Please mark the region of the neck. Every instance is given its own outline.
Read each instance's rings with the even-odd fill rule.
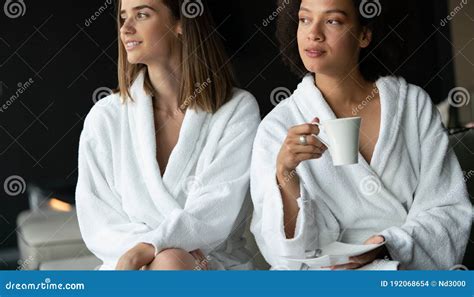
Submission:
[[[319,74],[315,75],[315,84],[322,93],[325,99],[331,107],[336,106],[344,108],[344,107],[351,108],[352,106],[360,104],[364,99],[369,89],[373,87],[373,83],[365,80],[359,70],[349,75],[345,74],[342,76],[332,76]]]
[[[171,63],[156,65],[148,65],[148,73],[150,80],[155,92],[154,95],[153,102],[155,109],[167,112],[168,113],[173,113],[179,109],[179,95],[181,79],[181,73],[179,69],[179,63],[169,62]]]

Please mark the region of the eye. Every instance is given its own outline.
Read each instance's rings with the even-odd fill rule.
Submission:
[[[145,13],[140,12],[138,13],[137,14],[137,19],[145,19],[148,15]]]
[[[299,22],[303,24],[305,24],[309,23],[309,20],[307,18],[303,17],[301,17],[300,19],[299,17]]]
[[[339,25],[342,23],[337,20],[331,19],[327,21],[328,24],[335,25]]]

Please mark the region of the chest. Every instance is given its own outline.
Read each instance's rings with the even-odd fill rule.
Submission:
[[[165,171],[169,161],[170,156],[177,143],[179,139],[180,131],[184,118],[184,114],[171,117],[164,115],[160,115],[159,113],[155,113],[154,117],[155,129],[156,153],[156,157],[160,167],[161,174],[163,175]]]
[[[359,150],[369,164],[370,164],[374,151],[377,142],[379,137],[380,131],[381,116],[380,115],[380,106],[373,108],[374,112],[369,114],[365,114],[361,115],[362,119],[360,134]]]

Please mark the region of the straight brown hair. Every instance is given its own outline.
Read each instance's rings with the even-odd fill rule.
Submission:
[[[202,6],[186,8],[190,0],[154,0],[162,1],[170,10],[174,19],[181,22],[182,29],[181,66],[181,78],[179,98],[179,105],[182,110],[189,108],[202,110],[213,114],[222,106],[231,99],[233,87],[237,84],[224,47],[215,30],[213,20],[205,0],[197,2]],[[155,92],[147,72],[147,66],[143,64],[130,64],[127,59],[127,52],[119,37],[118,48],[118,70],[119,92],[123,103],[133,100],[130,91],[130,87],[141,71],[145,71],[145,79],[144,86],[146,93],[152,96]],[[122,0],[118,0],[117,19],[118,35],[122,26],[120,14]],[[187,13],[188,9],[192,14]]]

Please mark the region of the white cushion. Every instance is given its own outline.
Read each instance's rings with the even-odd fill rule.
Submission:
[[[91,255],[82,239],[79,228],[75,209],[70,212],[57,212],[47,209],[42,209],[38,211],[25,211],[20,214],[17,219],[17,223],[18,243],[22,262],[23,260],[22,268],[26,270],[33,269],[38,269],[40,263],[53,260],[82,257]]]

